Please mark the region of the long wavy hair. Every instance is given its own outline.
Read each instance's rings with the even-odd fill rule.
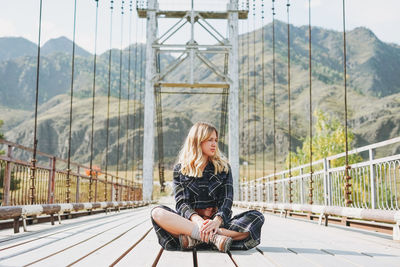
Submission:
[[[216,127],[206,122],[196,122],[191,128],[187,136],[179,153],[178,161],[181,165],[180,172],[185,175],[193,177],[202,177],[203,175],[201,168],[201,166],[206,163],[203,157],[203,153],[201,147],[201,143],[209,139],[209,138],[215,130],[218,139],[218,132]],[[216,148],[215,155],[207,159],[214,165],[214,175],[222,172],[228,172],[229,170],[228,160],[226,158],[220,151],[217,144]]]

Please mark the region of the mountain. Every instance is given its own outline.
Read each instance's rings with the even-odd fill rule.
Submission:
[[[66,53],[72,55],[73,42],[67,38],[63,36],[62,37],[51,39],[44,44],[41,48],[41,55],[47,56],[53,53]],[[91,56],[91,53],[90,53],[76,44],[75,45],[75,55],[78,56],[87,57]]]
[[[20,57],[29,56],[33,56],[37,54],[37,45],[30,41],[21,37],[0,37],[0,62],[6,60],[14,59]]]
[[[30,56],[0,62],[0,106],[30,110],[34,109],[33,104],[35,100],[36,78],[36,57],[28,57]],[[64,53],[55,53],[41,57],[41,62],[39,80],[39,103],[41,104],[60,94],[66,94],[70,92],[71,84],[71,56],[68,51]],[[91,56],[87,57],[76,56],[75,60],[74,95],[78,97],[89,97],[92,93],[93,71],[93,59]],[[108,85],[108,51],[97,57],[96,80],[96,89],[98,94],[103,95],[107,95]],[[135,58],[140,59],[140,54],[144,54],[144,45],[140,44],[131,51],[131,85],[138,87],[139,83],[140,72],[144,73],[144,60],[138,60],[134,63]],[[111,76],[111,95],[116,96],[119,90],[120,64],[119,60],[120,50],[112,49]],[[128,83],[128,50],[123,50],[122,75],[122,82],[121,86],[123,90],[122,95],[126,98],[126,90]],[[170,56],[166,56],[162,58],[167,62],[174,59]],[[136,76],[136,85],[132,84]],[[136,56],[132,53],[136,52]]]
[[[382,141],[400,135],[400,62],[400,45],[383,43],[368,29],[361,27],[347,32],[348,70],[348,90],[349,128],[355,135],[354,147]],[[269,160],[273,151],[272,60],[272,25],[268,24],[255,32],[255,41],[252,32],[239,36],[240,92],[240,147],[242,155],[248,154],[247,144],[250,140],[250,153],[267,151]],[[43,56],[40,77],[40,109],[38,126],[40,151],[65,157],[66,151],[71,65],[70,48],[63,53],[53,53]],[[5,121],[6,139],[30,146],[33,121],[33,117],[25,115],[33,109],[36,67],[34,56],[0,61],[0,111],[10,109],[7,117],[0,117]],[[342,33],[313,26],[312,37],[312,71],[313,109],[318,108],[343,121],[344,115],[343,52]],[[172,163],[191,124],[199,120],[206,120],[220,127],[222,97],[217,95],[186,95],[162,95],[162,109],[164,136],[164,152],[168,162]],[[291,27],[291,95],[292,137],[293,149],[300,144],[308,133],[308,87],[308,27]],[[72,143],[73,159],[82,162],[87,162],[89,157],[89,140],[93,59],[89,56],[78,56],[76,60],[74,112]],[[282,162],[288,151],[288,138],[287,51],[286,24],[276,20],[276,99],[278,160]],[[108,63],[109,51],[99,55],[96,79],[97,90],[95,140],[103,140],[95,144],[95,158],[98,165],[104,161],[105,112],[108,83]],[[135,91],[135,95],[136,111],[134,115],[131,110],[128,140],[137,140],[143,133],[136,123],[140,120],[139,95],[143,97],[144,79],[138,79],[144,70],[144,45],[132,46],[131,79],[137,78],[130,88]],[[112,49],[111,88],[110,151],[116,152],[117,135],[117,100],[119,85],[119,49]],[[122,102],[126,109],[128,67],[127,63],[128,49],[123,52],[122,75]],[[187,66],[180,65],[166,79],[176,82],[188,80]],[[197,79],[218,79],[199,61],[195,67]],[[221,55],[208,56],[213,63],[222,69],[224,60]],[[121,137],[126,135],[126,126],[127,113],[122,111]],[[265,145],[261,145],[262,111],[264,107]],[[162,59],[161,70],[175,58],[167,55]],[[261,31],[264,31],[264,63],[261,56]],[[262,68],[264,64],[264,102],[262,102]],[[25,110],[12,120],[13,110]],[[247,108],[248,101],[253,102],[256,98],[256,107]],[[392,146],[393,151],[400,151],[399,146]],[[132,121],[136,121],[134,128]]]

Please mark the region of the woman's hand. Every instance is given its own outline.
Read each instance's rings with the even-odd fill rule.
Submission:
[[[202,237],[203,242],[207,242],[208,243],[210,238],[215,234],[216,234],[220,226],[221,222],[218,220],[205,220],[203,224],[202,228],[200,228],[200,232]],[[203,237],[204,235],[204,239],[203,241]]]

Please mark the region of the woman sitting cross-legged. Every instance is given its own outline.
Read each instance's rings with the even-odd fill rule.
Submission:
[[[208,248],[216,247],[221,252],[236,249],[246,250],[257,246],[260,242],[261,228],[264,222],[264,216],[256,210],[251,210],[232,216],[233,188],[231,170],[227,160],[220,152],[218,148],[218,132],[214,126],[203,122],[198,122],[192,126],[179,154],[178,164],[174,168],[173,177],[174,193],[176,204],[176,212],[168,207],[164,206],[155,207],[151,213],[152,222],[161,246],[167,250],[187,250],[195,247]]]

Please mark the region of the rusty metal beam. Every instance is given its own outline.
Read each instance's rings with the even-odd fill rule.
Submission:
[[[160,83],[156,85],[162,87],[169,87],[188,88],[229,88],[229,84],[225,83],[192,83],[194,84],[188,83]]]
[[[199,14],[205,19],[228,19],[229,15],[229,12],[224,12],[202,11],[198,11]],[[180,18],[184,17],[187,13],[189,11],[175,11],[157,10],[156,15],[158,16],[156,17],[167,18]],[[247,19],[248,17],[248,12],[247,10],[243,11],[240,10],[235,12],[239,13],[238,14],[238,18],[241,19]],[[137,12],[139,16],[139,18],[146,18],[148,10],[146,9],[138,9]]]

